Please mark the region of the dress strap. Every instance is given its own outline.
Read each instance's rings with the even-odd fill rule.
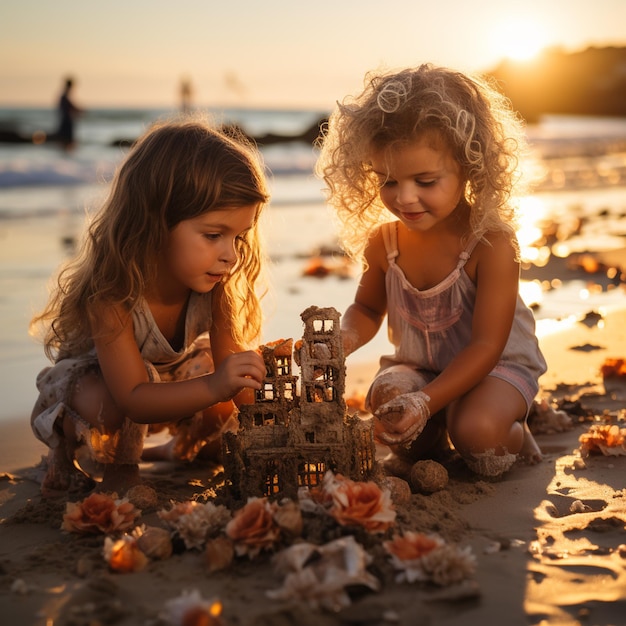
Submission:
[[[397,242],[397,222],[388,222],[383,224],[381,228],[386,252],[387,252],[387,258],[390,262],[397,257],[399,253]]]
[[[480,239],[477,235],[473,235],[463,251],[459,254],[459,261],[457,267],[459,270],[465,266],[477,244],[479,243]]]

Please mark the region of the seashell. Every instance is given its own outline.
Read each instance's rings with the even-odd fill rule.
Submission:
[[[295,544],[276,555],[273,562],[278,571],[286,574],[281,588],[265,592],[270,599],[305,602],[313,609],[325,609],[331,611],[338,611],[350,605],[351,601],[346,589],[359,585],[378,591],[380,587],[379,580],[366,570],[371,558],[360,544],[355,541],[353,536],[347,536],[321,546],[307,543]]]
[[[221,532],[231,519],[231,513],[226,507],[209,502],[203,504],[196,501],[188,501],[174,504],[170,510],[161,510],[156,514],[182,538],[187,549],[202,549],[208,538]]]
[[[27,595],[30,589],[26,583],[23,578],[14,579],[10,587],[11,593],[18,595]]]
[[[407,504],[411,501],[411,489],[408,483],[401,478],[394,476],[387,476],[382,481],[382,486],[389,490],[392,502],[399,507]]]
[[[228,567],[233,561],[235,552],[233,542],[228,538],[224,536],[221,536],[208,540],[205,549],[205,560],[208,565],[210,572],[220,571]]]
[[[135,539],[140,550],[151,559],[158,560],[163,560],[168,558],[172,555],[173,547],[170,532],[163,528],[152,526],[142,526],[134,529],[132,535]]]
[[[184,591],[181,595],[166,602],[159,616],[164,621],[171,626],[223,626],[224,623],[221,617],[222,611],[222,603],[218,600],[204,600],[197,588],[190,591]]]
[[[532,412],[530,423],[532,434],[565,432],[573,427],[572,419],[565,411],[555,409],[545,398],[533,403]]]
[[[303,521],[302,514],[299,504],[289,499],[285,499],[278,506],[274,512],[274,520],[280,529],[287,535],[292,538],[301,536],[303,529]]]
[[[589,505],[585,505],[581,500],[576,500],[571,503],[569,509],[570,513],[583,513],[591,511],[593,509]]]
[[[459,583],[468,578],[475,572],[476,567],[475,558],[472,554],[470,547],[462,548],[447,544],[440,536],[407,531],[402,535],[383,543],[384,548],[390,556],[392,564],[398,572],[396,580],[402,582],[428,581],[440,586],[447,586]]]
[[[82,501],[75,503],[67,502],[61,530],[83,534],[96,534],[100,533],[109,534],[130,529],[134,524],[136,519],[142,512],[126,499],[117,499],[117,494],[105,494],[94,492]]]
[[[445,467],[433,460],[422,460],[416,462],[411,468],[409,476],[409,482],[413,491],[417,493],[433,493],[446,488],[448,484],[449,478],[448,473]]]
[[[422,559],[422,566],[427,573],[430,580],[435,584],[441,586],[448,586],[459,583],[472,576],[476,570],[476,563],[470,547],[461,548],[451,545],[446,544],[434,550]]]
[[[135,538],[129,535],[125,535],[120,539],[114,540],[109,537],[105,538],[103,553],[106,561],[111,569],[118,572],[125,573],[136,572],[141,570],[148,564],[148,558],[139,548]]]

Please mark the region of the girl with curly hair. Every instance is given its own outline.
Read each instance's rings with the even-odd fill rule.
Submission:
[[[85,477],[101,480],[98,490],[122,493],[141,480],[138,469],[148,425],[171,425],[175,435],[168,454],[175,459],[193,459],[200,449],[217,441],[233,415],[236,403],[260,387],[266,371],[261,357],[249,348],[260,334],[261,313],[257,286],[262,260],[257,220],[269,197],[259,153],[243,140],[215,130],[206,120],[186,118],[155,123],[134,145],[116,173],[108,198],[90,225],[80,252],[61,270],[46,308],[32,320],[32,330],[43,325],[45,352],[54,364],[41,372],[36,381],[40,393],[30,420],[36,436],[50,447],[47,472],[41,490],[51,495],[85,482]]]
[[[373,339],[386,315],[394,354],[381,357],[380,367],[367,396],[368,407],[375,416],[377,437],[400,457],[411,461],[433,455],[448,439],[473,471],[483,475],[500,476],[521,456],[534,463],[542,457],[525,421],[546,365],[535,336],[533,315],[518,294],[520,262],[516,237],[515,194],[520,192],[519,159],[524,147],[523,127],[502,95],[484,80],[428,64],[413,69],[368,75],[363,93],[339,104],[321,138],[317,174],[325,180],[329,200],[340,221],[342,241],[348,253],[363,264],[364,271],[353,303],[343,314],[342,331],[346,355]]]

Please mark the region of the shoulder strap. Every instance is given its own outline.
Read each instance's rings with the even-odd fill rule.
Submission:
[[[397,222],[388,222],[383,224],[381,228],[386,252],[388,260],[391,260],[398,256],[399,253],[397,243]]]
[[[469,259],[473,251],[480,240],[480,237],[474,234],[471,237],[464,249],[459,256],[459,261],[457,266],[460,270],[464,266]]]

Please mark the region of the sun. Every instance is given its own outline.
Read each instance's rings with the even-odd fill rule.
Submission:
[[[527,61],[536,57],[547,44],[546,32],[541,24],[527,17],[515,16],[510,16],[494,26],[493,33],[493,44],[494,52],[497,56],[516,61]]]

